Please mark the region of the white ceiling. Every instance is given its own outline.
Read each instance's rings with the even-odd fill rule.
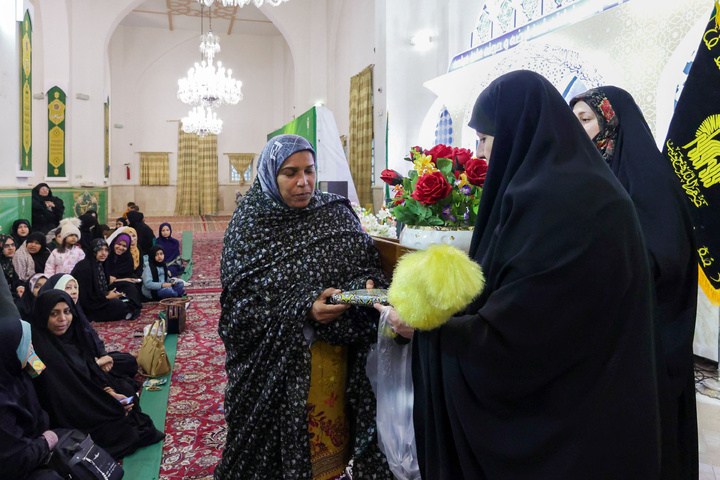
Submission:
[[[120,25],[136,27],[159,28],[171,30],[195,30],[200,34],[200,18],[201,8],[197,0],[147,0],[135,9],[124,18]],[[222,36],[236,34],[269,35],[280,35],[279,31],[274,25],[252,2],[244,7],[223,7],[221,2],[216,1],[210,12],[205,8],[203,12],[204,32],[208,31],[208,12],[212,17],[212,28],[213,32]]]

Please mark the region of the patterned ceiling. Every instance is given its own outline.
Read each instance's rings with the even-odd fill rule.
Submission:
[[[200,23],[201,7],[197,0],[147,0],[126,16],[121,25],[133,27],[160,28],[167,29],[171,31],[188,29],[200,31]],[[204,30],[207,32],[210,13],[214,32],[227,35],[235,34],[280,35],[279,31],[258,8],[251,4],[242,8],[235,6],[224,7],[219,1],[211,8],[204,8],[202,13],[204,20]]]

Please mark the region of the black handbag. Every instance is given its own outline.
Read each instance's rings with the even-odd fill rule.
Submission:
[[[121,466],[104,450],[95,444],[89,435],[77,430],[70,430],[59,438],[48,465],[63,478],[67,480],[119,480],[123,478],[124,472]]]

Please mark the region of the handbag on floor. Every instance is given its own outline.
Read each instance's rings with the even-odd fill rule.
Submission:
[[[186,325],[186,308],[192,298],[188,296],[187,298],[181,298],[177,297],[164,299],[159,302],[165,307],[165,319],[167,323],[167,333],[172,334],[178,334],[184,332]]]
[[[57,444],[53,450],[49,466],[64,479],[81,480],[119,480],[123,478],[124,472],[121,466],[104,450],[95,444],[90,436],[78,430],[70,430],[59,438]]]
[[[164,345],[165,322],[161,320],[156,320],[144,337],[143,342],[138,357],[138,363],[146,375],[150,377],[156,377],[165,375],[171,372],[171,368]]]

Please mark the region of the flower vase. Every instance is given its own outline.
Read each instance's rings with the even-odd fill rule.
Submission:
[[[469,252],[471,242],[473,234],[473,227],[462,227],[458,228],[442,227],[420,226],[408,226],[406,225],[400,234],[399,241],[401,245],[417,249],[425,249],[430,245],[444,243],[452,246],[467,253]]]

